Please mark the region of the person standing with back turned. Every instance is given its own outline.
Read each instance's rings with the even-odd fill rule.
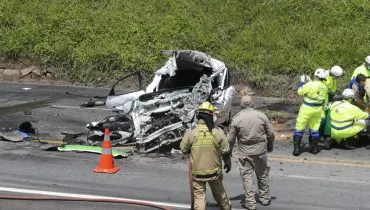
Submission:
[[[239,165],[240,175],[242,179],[245,192],[245,203],[243,207],[250,210],[256,210],[256,204],[255,193],[253,187],[253,176],[256,175],[258,184],[259,193],[259,200],[262,206],[269,206],[271,202],[269,178],[269,164],[267,158],[267,152],[272,152],[273,150],[274,135],[272,127],[266,115],[258,111],[253,109],[253,101],[251,96],[243,96],[240,105],[242,109],[232,120],[230,131],[228,135],[228,139],[231,153],[237,138],[237,143],[241,157],[239,157]]]
[[[298,86],[298,95],[303,96],[303,102],[299,110],[298,117],[297,115],[295,130],[293,136],[293,155],[296,156],[300,155],[301,151],[301,143],[303,136],[304,131],[308,123],[310,135],[309,133],[309,144],[311,149],[311,153],[316,154],[319,152],[318,142],[320,137],[319,132],[321,121],[324,111],[324,107],[326,107],[328,102],[328,88],[325,83],[327,75],[326,71],[320,68],[315,71],[314,76],[314,80],[304,83],[301,77],[301,81]]]
[[[208,183],[211,189],[214,198],[220,206],[222,210],[231,210],[231,203],[225,191],[222,181],[223,177],[222,172],[222,158],[225,163],[226,174],[231,170],[231,162],[229,153],[229,145],[225,135],[222,130],[214,125],[213,117],[214,107],[210,102],[204,102],[199,106],[197,116],[198,121],[196,123],[195,127],[189,130],[185,133],[180,145],[182,152],[186,154],[190,154],[190,159],[192,167],[192,171],[194,199],[194,210],[206,210],[206,183]]]

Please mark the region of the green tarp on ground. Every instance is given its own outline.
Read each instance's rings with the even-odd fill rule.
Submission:
[[[57,148],[59,152],[60,151],[70,151],[85,152],[96,153],[101,154],[102,148],[103,147],[98,146],[80,145],[62,145]],[[128,155],[132,155],[132,151],[131,149],[123,150],[121,152],[121,148],[120,150],[112,149],[112,153],[113,157],[117,158],[122,157],[124,158],[130,156]]]

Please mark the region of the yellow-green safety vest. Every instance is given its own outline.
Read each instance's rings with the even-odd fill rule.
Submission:
[[[298,95],[304,96],[303,104],[313,107],[321,107],[325,106],[328,102],[328,88],[326,84],[322,81],[310,81],[298,89]]]
[[[353,79],[357,77],[357,75],[362,74],[367,77],[369,77],[370,75],[370,69],[369,69],[364,65],[366,64],[364,64],[360,66],[355,69],[352,75],[351,79]]]
[[[342,139],[345,139],[351,137],[355,135],[365,128],[365,124],[357,122],[357,120],[362,120],[366,119],[369,115],[368,113],[363,111],[359,108],[357,106],[353,105],[348,101],[342,100],[344,101],[337,101],[332,104],[330,108],[331,126],[331,134],[332,138],[336,140],[339,144]]]

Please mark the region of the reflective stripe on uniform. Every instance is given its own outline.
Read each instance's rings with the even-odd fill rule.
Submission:
[[[354,120],[336,120],[332,118],[330,119],[332,123],[331,126],[331,127],[336,130],[343,130],[350,127],[354,124]],[[342,104],[345,104],[343,103],[345,102],[341,101],[339,102],[330,108],[330,111],[333,111],[334,108]],[[338,126],[333,125],[333,123],[338,123],[338,124],[342,123],[346,123],[347,122],[351,122],[350,124],[343,126],[338,127]]]
[[[354,122],[353,122],[349,124],[348,125],[339,127],[332,125],[331,124],[331,128],[335,129],[336,130],[343,130],[349,128],[353,126]]]
[[[303,99],[303,104],[308,105],[306,106],[317,107],[322,106],[322,104],[320,104],[310,103],[304,100]]]
[[[353,122],[353,120],[346,120],[340,121],[332,119],[331,120],[332,122],[337,123],[342,123],[349,122]]]

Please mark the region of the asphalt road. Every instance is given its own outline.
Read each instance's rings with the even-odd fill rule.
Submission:
[[[95,154],[67,152],[48,151],[40,150],[40,143],[30,142],[15,143],[0,141],[0,197],[5,195],[24,196],[61,196],[89,198],[93,196],[100,196],[141,200],[158,202],[173,209],[187,209],[189,205],[189,188],[187,174],[187,160],[180,154],[174,153],[172,158],[162,157],[155,158],[137,154],[125,159],[116,159],[114,163],[121,168],[115,175],[92,173],[93,168],[97,165],[99,156]],[[328,151],[321,151],[317,156],[306,153],[299,157],[291,157],[291,142],[276,142],[275,150],[270,156],[272,192],[274,199],[271,206],[258,208],[263,209],[285,210],[290,209],[325,210],[370,209],[370,175],[369,149],[361,148],[351,151],[335,149]],[[103,107],[91,109],[78,108],[87,98],[68,95],[65,92],[89,96],[106,94],[109,90],[89,88],[43,86],[9,83],[0,83],[0,109],[1,113],[0,128],[14,128],[24,121],[31,121],[39,132],[52,134],[56,138],[62,138],[61,131],[74,132],[79,132],[84,129],[86,123],[98,120],[110,113]],[[30,201],[0,200],[0,209],[101,209],[151,209],[137,206],[118,204],[79,202],[47,201]],[[224,183],[228,194],[232,201],[233,209],[241,209],[240,202],[243,196],[243,190],[238,172],[235,156],[231,173],[225,175]],[[28,102],[33,102],[37,100],[53,100],[40,108],[30,107],[18,109],[8,109],[12,105]],[[217,209],[213,200],[210,191],[207,196],[208,209]],[[276,99],[269,99],[259,98],[260,101],[276,103]],[[9,111],[4,111],[5,106]]]

